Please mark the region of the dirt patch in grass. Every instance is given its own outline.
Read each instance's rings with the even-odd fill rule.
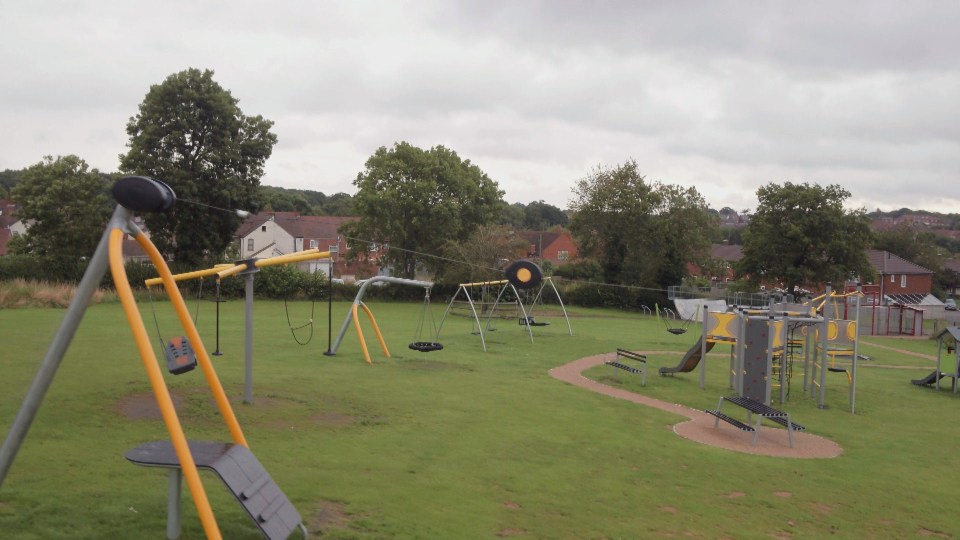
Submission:
[[[660,506],[659,509],[664,512],[671,514],[676,514],[678,513],[678,509],[676,507],[670,506]]]
[[[513,501],[506,501],[503,506],[506,508],[514,510],[521,509],[521,505]]]
[[[731,492],[726,495],[726,498],[733,499],[742,498],[746,496],[746,493],[742,492]]]
[[[315,535],[321,535],[332,530],[349,530],[352,519],[346,511],[345,505],[331,501],[321,501],[317,510],[311,515],[306,524],[309,531]]]
[[[145,392],[143,393],[130,394],[120,398],[115,404],[114,409],[119,415],[128,420],[144,420],[159,421],[163,419],[153,393],[151,392]],[[171,398],[175,408],[181,409],[185,401],[184,396],[178,392],[171,391]]]
[[[819,512],[822,514],[828,515],[832,513],[835,509],[833,506],[821,503],[809,503],[808,505],[810,508]]]
[[[792,493],[791,492],[783,491],[777,491],[772,493],[775,497],[784,498],[788,498],[792,497]]]
[[[334,428],[347,427],[355,423],[356,419],[352,416],[333,411],[326,411],[313,416],[312,421],[321,425]]]
[[[524,536],[527,534],[527,530],[517,528],[507,528],[500,530],[497,534],[498,537],[505,537]]]

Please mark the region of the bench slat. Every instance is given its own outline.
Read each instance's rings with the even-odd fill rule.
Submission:
[[[741,421],[724,414],[722,412],[708,409],[705,412],[722,420],[736,427],[742,431],[754,432],[755,428]]]

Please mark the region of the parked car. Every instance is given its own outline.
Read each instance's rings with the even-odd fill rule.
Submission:
[[[945,308],[943,309],[950,311],[956,311],[957,309],[956,301],[953,299],[947,299],[944,303]]]

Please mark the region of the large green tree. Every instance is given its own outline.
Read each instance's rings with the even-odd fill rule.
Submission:
[[[50,156],[23,171],[20,180],[12,190],[12,197],[19,204],[18,217],[31,224],[25,234],[12,243],[11,250],[17,253],[37,255],[46,258],[61,258],[75,261],[92,255],[102,234],[111,212],[111,205],[108,193],[110,178],[94,169],[90,170],[86,161],[74,155],[54,158]]]
[[[465,242],[452,240],[448,241],[442,252],[446,258],[461,262],[444,266],[443,271],[438,277],[438,281],[452,284],[496,280],[502,280],[504,268],[507,263],[525,256],[529,245],[527,241],[516,234],[510,227],[502,225],[485,225],[477,228]]]
[[[467,160],[463,160],[453,151],[442,146],[425,150],[400,141],[391,148],[381,147],[367,161],[364,169],[353,182],[358,191],[354,198],[354,207],[361,219],[344,226],[342,230],[347,236],[399,248],[387,250],[383,262],[392,266],[396,275],[409,278],[414,277],[418,264],[437,269],[436,258],[418,258],[415,252],[438,254],[448,241],[466,241],[477,227],[496,221],[501,210],[503,192],[481,169]]]
[[[792,291],[807,287],[817,287],[829,282],[841,284],[847,279],[857,276],[871,276],[872,272],[866,253],[871,237],[869,222],[864,209],[844,210],[844,201],[850,197],[850,192],[837,185],[822,186],[807,183],[797,184],[787,182],[782,185],[772,183],[757,189],[758,205],[744,234],[743,257],[735,267],[738,275],[753,284],[766,283]]]
[[[592,257],[600,263],[605,282],[662,287],[680,284],[687,273],[687,263],[700,261],[708,252],[710,233],[717,219],[711,215],[704,199],[695,189],[649,182],[639,172],[636,161],[631,160],[613,169],[599,168],[578,182],[573,189],[574,197],[570,205],[574,213],[570,228],[579,243],[580,257]]]
[[[147,215],[145,219],[153,240],[161,251],[187,264],[195,264],[208,254],[221,254],[231,241],[240,220],[234,213],[213,210],[208,206],[230,209],[240,208],[255,210],[256,192],[266,162],[277,139],[270,129],[274,123],[259,116],[245,116],[237,105],[238,100],[213,80],[213,71],[192,68],[169,76],[163,83],[151,86],[135,117],[131,118],[127,126],[129,152],[120,156],[122,172],[154,177],[170,185],[179,198],[209,206],[180,203],[170,213]]]

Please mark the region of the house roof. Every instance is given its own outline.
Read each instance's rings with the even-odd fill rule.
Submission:
[[[550,231],[522,231],[517,234],[529,243],[538,246],[548,246],[565,234],[564,232]]]
[[[872,265],[879,275],[900,274],[933,274],[934,272],[886,251],[876,250],[867,250],[868,257]]]
[[[960,272],[960,260],[949,260],[944,263],[944,268],[951,270],[955,272]]]
[[[733,262],[741,260],[743,256],[743,251],[742,246],[738,245],[718,244],[712,244],[711,246],[710,253],[711,257]]]
[[[943,306],[943,303],[931,294],[913,293],[915,294],[888,294],[884,295],[885,299],[895,304],[898,304],[910,306]]]
[[[345,223],[359,220],[359,217],[345,216],[302,216],[297,212],[264,212],[247,218],[237,230],[237,235],[243,237],[267,222],[272,220],[285,231],[295,238],[328,238],[332,239],[338,236],[338,228]]]

